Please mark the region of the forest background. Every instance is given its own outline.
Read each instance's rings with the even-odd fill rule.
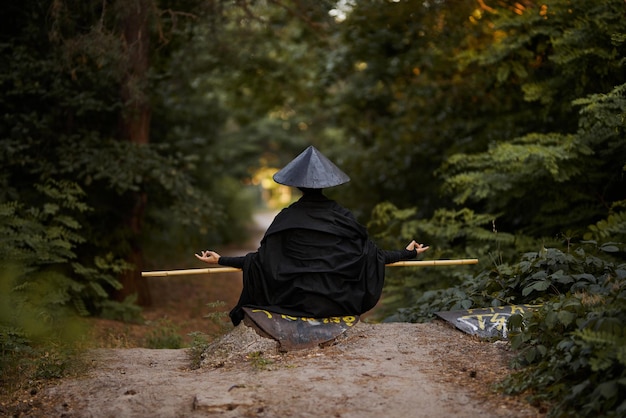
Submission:
[[[74,333],[69,317],[77,315],[136,320],[150,301],[150,290],[139,273],[145,269],[176,267],[194,251],[241,240],[251,213],[259,201],[257,184],[312,143],[351,176],[351,182],[327,193],[353,211],[381,247],[398,249],[414,237],[432,246],[429,258],[479,258],[481,272],[472,276],[464,269],[393,271],[387,279],[384,304],[393,320],[426,321],[437,311],[517,304],[540,305],[531,315],[512,317],[510,337],[521,370],[500,389],[510,392],[530,391],[533,401],[553,403],[552,415],[626,413],[626,72],[626,3],[622,0],[438,0],[416,1],[360,0],[24,0],[3,5],[0,20],[0,183],[0,344],[3,381],[25,361],[41,358]],[[61,374],[65,361],[55,362]]]

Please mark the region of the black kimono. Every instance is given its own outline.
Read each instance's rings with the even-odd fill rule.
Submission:
[[[334,316],[359,315],[373,308],[381,296],[386,264],[404,259],[414,258],[417,254],[415,250],[389,251],[379,250],[368,237],[365,227],[357,222],[351,212],[319,193],[305,193],[301,199],[279,213],[264,235],[259,250],[242,257],[220,257],[219,264],[243,268],[243,289],[238,304],[229,314],[234,325],[239,324],[244,316],[242,307],[251,307],[294,316],[321,318]]]

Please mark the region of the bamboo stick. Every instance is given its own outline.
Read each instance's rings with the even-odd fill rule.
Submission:
[[[189,275],[206,274],[217,273],[221,273],[240,272],[242,269],[231,267],[221,267],[217,268],[204,268],[188,269],[178,270],[156,271],[142,272],[142,277],[162,277],[166,276]]]
[[[385,265],[389,267],[402,266],[436,266],[459,265],[464,265],[477,264],[479,259],[459,259],[445,260],[441,259],[439,260],[432,260],[410,261],[401,261]]]
[[[232,267],[217,267],[215,268],[202,268],[190,269],[176,270],[158,271],[142,272],[142,277],[160,277],[184,275],[190,275],[205,274],[238,272],[242,270],[240,269]],[[414,266],[436,266],[459,265],[477,264],[479,259],[457,259],[455,260],[433,260],[411,261],[403,261],[387,264],[388,267],[405,266],[409,267]]]

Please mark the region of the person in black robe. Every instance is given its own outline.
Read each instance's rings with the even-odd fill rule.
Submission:
[[[258,250],[241,257],[224,257],[213,251],[203,251],[195,256],[206,263],[243,268],[243,288],[238,304],[230,311],[230,319],[236,326],[244,319],[243,306],[292,316],[318,318],[363,314],[374,307],[381,296],[385,273],[385,264],[413,258],[430,248],[414,241],[410,242],[404,250],[395,251],[381,250],[369,238],[365,227],[358,223],[350,211],[324,195],[322,189],[345,183],[350,179],[312,145],[273,177],[277,183],[298,187],[303,193],[299,200],[281,211],[275,218],[262,239]]]

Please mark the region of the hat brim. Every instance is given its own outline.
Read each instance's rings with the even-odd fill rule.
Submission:
[[[342,171],[331,161],[320,152],[314,146],[310,146],[272,177],[277,183],[289,186],[303,188],[319,189],[337,186],[349,182],[350,180],[349,176]]]

